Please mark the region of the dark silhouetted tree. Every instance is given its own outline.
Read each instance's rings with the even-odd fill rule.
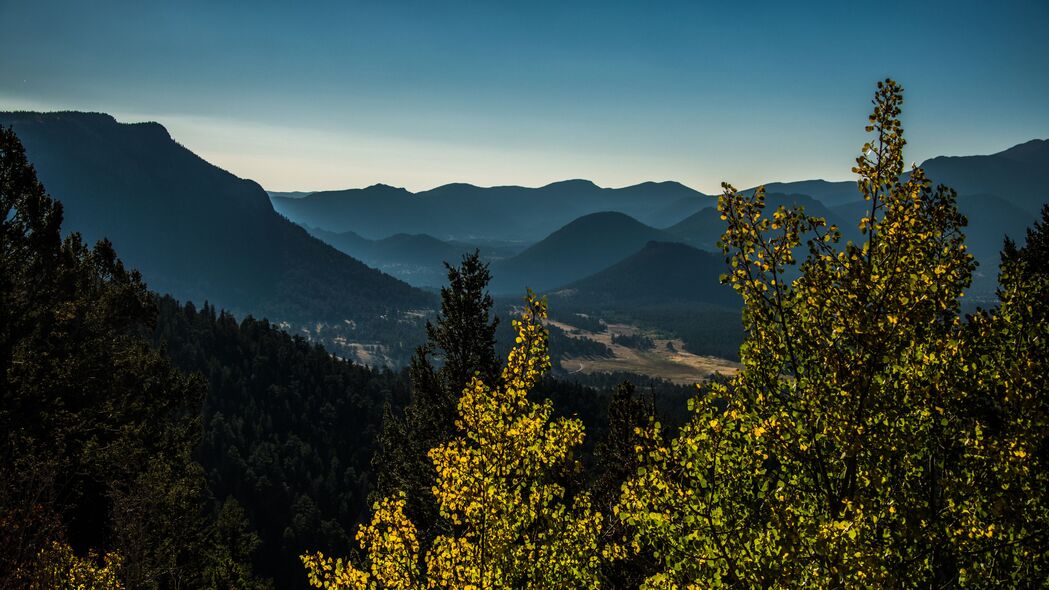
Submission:
[[[492,317],[493,300],[486,290],[491,276],[477,251],[464,257],[458,267],[447,265],[449,284],[441,289],[441,309],[436,321],[427,325],[428,341],[417,350],[410,364],[411,399],[400,414],[387,409],[373,462],[376,482],[372,497],[377,500],[403,492],[406,496],[406,512],[415,524],[420,538],[425,544],[442,530],[437,508],[431,491],[436,481],[432,463],[427,454],[429,450],[445,443],[454,436],[458,404],[462,391],[475,376],[487,383],[496,383],[501,369],[495,351],[495,336],[498,320]]]

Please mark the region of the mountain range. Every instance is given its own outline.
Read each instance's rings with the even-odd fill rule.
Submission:
[[[617,210],[647,224],[657,226],[668,225],[716,200],[676,182],[648,182],[620,189],[602,188],[587,180],[568,180],[536,188],[509,186],[485,188],[467,184],[451,184],[418,193],[380,184],[361,189],[316,192],[302,197],[290,197],[275,193],[271,196],[275,209],[298,223],[330,232],[340,233],[350,231],[368,239],[381,239],[397,233],[428,234],[441,239],[469,240],[486,239],[534,242],[577,218],[592,213]]]
[[[174,141],[163,127],[155,123],[122,124],[104,113],[0,113],[0,124],[14,127],[47,190],[65,205],[65,231],[79,231],[88,239],[110,238],[128,264],[141,270],[152,288],[188,300],[207,300],[237,311],[297,322],[349,322],[434,307],[434,295],[411,286],[434,287],[444,283],[444,265],[477,247],[491,264],[493,293],[520,296],[527,287],[561,298],[614,308],[700,301],[719,306],[732,305],[731,291],[707,285],[723,272],[724,259],[715,246],[723,228],[714,198],[674,182],[651,182],[618,189],[602,188],[585,180],[571,180],[534,188],[511,186],[486,188],[456,183],[417,193],[384,185],[340,191],[270,193],[205,161]],[[959,209],[969,218],[968,244],[980,263],[973,290],[993,294],[998,252],[1005,234],[1019,238],[1048,197],[1049,141],[1035,140],[992,155],[934,158],[922,163],[931,179],[957,189]],[[856,225],[866,209],[854,183],[809,180],[766,184],[768,206],[800,205],[842,228],[845,239],[860,239]]]
[[[334,232],[308,227],[309,233],[348,255],[413,285],[424,287],[441,287],[447,279],[444,262],[455,263],[465,254],[474,250],[477,246],[462,243],[446,242],[425,234],[410,234],[400,233],[376,240],[367,239],[352,231]]]

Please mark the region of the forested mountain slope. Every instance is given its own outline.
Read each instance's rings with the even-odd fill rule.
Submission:
[[[0,125],[11,126],[24,144],[31,163],[52,196],[63,203],[65,212],[64,232],[78,231],[90,242],[104,237],[110,239],[129,265],[140,270],[153,289],[186,300],[209,300],[240,313],[249,312],[278,320],[335,322],[375,316],[393,310],[432,306],[433,298],[328,246],[274,212],[266,193],[253,181],[241,179],[207,162],[173,140],[162,126],[155,123],[122,124],[106,114],[70,112],[42,113],[0,113]]]

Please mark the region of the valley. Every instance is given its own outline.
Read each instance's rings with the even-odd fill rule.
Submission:
[[[11,146],[0,157],[14,162],[17,201],[4,271],[13,277],[2,308],[21,348],[8,355],[9,383],[21,388],[7,424],[12,433],[27,420],[41,442],[21,465],[48,465],[48,457],[61,454],[72,479],[57,482],[84,492],[71,501],[69,530],[106,547],[105,531],[145,520],[119,502],[127,481],[133,481],[150,518],[162,518],[152,541],[123,537],[112,548],[147,565],[158,559],[134,554],[138,545],[162,545],[202,576],[214,576],[211,552],[247,547],[234,559],[246,577],[261,576],[257,588],[304,588],[302,552],[324,547],[346,555],[356,526],[367,521],[374,499],[413,489],[437,494],[433,470],[449,440],[513,417],[480,447],[541,428],[573,436],[570,469],[604,506],[615,508],[638,470],[639,449],[685,436],[687,452],[709,448],[707,432],[732,435],[719,453],[764,443],[778,420],[793,414],[754,409],[771,400],[845,404],[834,416],[853,415],[852,395],[821,362],[846,373],[874,357],[897,375],[922,374],[927,349],[900,363],[853,330],[842,343],[836,315],[819,308],[825,298],[854,325],[868,326],[870,308],[838,279],[837,257],[818,259],[810,270],[826,279],[823,293],[779,308],[762,293],[774,280],[723,282],[729,266],[718,244],[726,225],[712,198],[675,183],[647,183],[613,190],[575,179],[537,188],[448,185],[418,194],[383,185],[344,191],[267,193],[259,185],[213,166],[176,142],[160,124],[122,124],[107,115],[84,113],[0,113],[0,137]],[[1028,289],[997,278],[999,250],[1024,269],[1044,267],[1049,208],[1022,251],[1002,243],[1025,233],[1049,166],[1049,141],[1036,140],[990,156],[935,161],[929,169],[959,189],[958,214],[935,218],[952,248],[931,244],[915,230],[890,244],[897,250],[858,270],[884,295],[908,289],[882,325],[911,324],[903,343],[888,329],[878,334],[898,350],[922,345],[929,325],[944,327],[939,315],[913,312],[910,301],[944,296],[935,278],[924,283],[913,278],[944,273],[914,262],[947,259],[960,268],[940,309],[966,294],[957,312],[983,317],[973,304],[995,304],[1000,284],[1025,297]],[[865,239],[857,221],[870,213],[868,201],[856,200],[855,183],[777,183],[759,204],[752,189],[727,197],[738,224],[761,223],[751,208],[801,208],[841,228],[843,255]],[[1003,348],[978,357],[988,375],[1019,374],[1048,356],[1039,351],[1001,370],[986,359],[1015,357],[1010,332],[991,334]],[[776,314],[785,326],[818,328],[791,332],[822,379],[798,379],[801,370],[778,344]],[[880,391],[887,412],[907,411],[912,399],[891,397],[915,385],[906,379]],[[54,475],[8,467],[9,488],[27,488]],[[741,376],[741,360],[769,364],[763,381],[746,376],[719,390],[723,379]],[[746,449],[727,475],[766,470]],[[906,267],[910,282],[869,271],[884,268],[884,258]],[[807,254],[802,243],[793,242],[778,255],[783,266]],[[182,529],[191,503],[208,511],[189,531]],[[202,540],[200,555],[178,556],[186,536]],[[513,442],[515,449],[553,449],[548,438]],[[745,337],[764,331],[752,307],[772,318],[768,339]],[[520,202],[539,203],[538,210],[516,219],[511,209]],[[108,446],[140,450],[130,463],[123,455],[95,451]],[[52,434],[70,426],[75,435],[68,449]],[[65,408],[86,399],[71,417],[37,408]],[[1017,331],[1045,324],[1022,315]],[[1031,314],[1045,298],[1037,295],[1020,312]],[[979,264],[969,284],[967,251]],[[742,260],[766,274],[764,258]],[[917,407],[919,423],[929,416],[929,401]],[[892,444],[910,442],[914,430],[905,430]],[[746,429],[723,428],[746,415]],[[204,546],[228,534],[227,547]],[[34,225],[17,227],[23,210]],[[46,198],[35,174],[55,196]],[[680,467],[697,468],[692,454]],[[1023,337],[1044,343],[1043,333]]]
[[[997,2],[249,2],[0,2],[0,275],[0,590],[680,590],[1049,588],[1049,67],[1049,0]]]
[[[714,375],[733,376],[739,369],[738,363],[712,356],[700,356],[684,350],[684,343],[678,338],[662,338],[657,335],[649,335],[653,346],[647,349],[634,348],[613,342],[613,336],[642,334],[637,327],[625,324],[609,324],[604,332],[597,333],[578,328],[567,323],[551,320],[547,322],[564,330],[570,338],[588,339],[608,347],[612,351],[613,357],[567,357],[560,359],[560,368],[569,376],[579,373],[587,374],[606,373],[631,373],[662,379],[681,385],[691,385],[705,381]]]

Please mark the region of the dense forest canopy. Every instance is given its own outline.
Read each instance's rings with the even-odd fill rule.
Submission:
[[[532,294],[509,305],[489,295],[494,270],[477,251],[448,266],[438,312],[425,323],[425,338],[404,370],[363,367],[269,321],[151,292],[106,239],[90,248],[76,232],[62,238],[63,205],[46,194],[15,131],[0,127],[0,368],[4,370],[0,430],[0,588],[497,588],[1044,587],[1049,581],[1049,402],[1043,390],[1049,371],[1049,205],[1021,242],[1004,241],[994,306],[963,313],[962,301],[975,269],[955,191],[932,182],[921,167],[903,167],[902,89],[891,80],[879,84],[856,172],[865,205],[847,227],[798,205],[798,199],[725,186],[716,208],[727,270],[721,287],[675,275],[674,292],[703,288],[703,294],[627,311],[616,304],[646,298],[644,277],[666,274],[664,256],[693,262],[702,277],[716,271],[710,255],[680,243],[650,242],[652,232],[618,216],[614,220],[645,246],[637,255],[547,300]],[[607,335],[612,345],[650,351],[657,344],[646,332],[610,332],[609,323],[630,313],[653,329],[678,329],[685,347],[738,357],[740,372],[691,387],[633,375],[581,375],[571,382],[550,378],[551,356],[606,357],[610,347],[558,328]],[[364,273],[414,303],[429,298],[387,277]],[[600,300],[601,315],[573,305],[573,297]]]

